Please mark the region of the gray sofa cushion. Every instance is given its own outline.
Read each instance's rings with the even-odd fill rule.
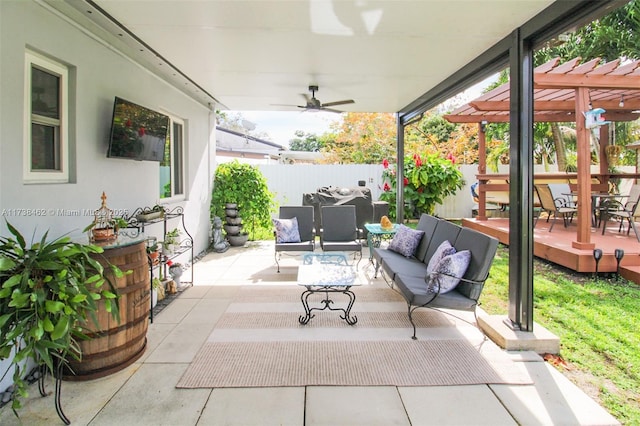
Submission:
[[[461,227],[445,220],[439,220],[431,236],[428,247],[424,258],[428,264],[428,262],[442,242],[449,241],[458,250],[454,243],[456,240],[461,229]]]
[[[497,239],[477,231],[467,228],[462,228],[453,246],[459,251],[464,250],[469,250],[472,254],[471,260],[464,277],[465,279],[482,282],[486,280],[499,243]],[[474,299],[478,298],[482,289],[482,285],[467,283],[463,281],[458,285],[457,290],[468,297]]]
[[[441,220],[434,216],[422,214],[416,227],[417,231],[418,230],[424,231],[424,235],[420,242],[416,251],[415,257],[421,261],[425,261],[425,257],[432,238],[432,236],[437,225]],[[427,258],[425,263],[428,262]]]
[[[421,277],[422,280],[426,274],[426,265],[422,262],[414,258],[407,258],[397,253],[389,251],[395,255],[385,256],[382,260],[381,267],[382,265],[383,270],[390,280],[394,280],[396,272],[401,272],[405,274]]]
[[[469,311],[473,311],[477,303],[476,301],[468,298],[458,292],[457,288],[448,293],[438,295],[430,304],[429,302],[433,299],[434,294],[428,292],[424,277],[418,277],[399,273],[395,275],[394,282],[409,304],[415,306],[422,306],[426,304],[431,307]]]

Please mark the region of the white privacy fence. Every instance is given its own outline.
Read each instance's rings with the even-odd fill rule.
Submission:
[[[266,178],[270,190],[276,195],[276,199],[279,205],[301,205],[304,193],[316,192],[318,188],[331,186],[336,187],[357,187],[359,181],[366,181],[365,186],[371,190],[373,201],[378,201],[382,190],[382,165],[315,165],[303,164],[297,165],[261,164],[257,166]],[[465,178],[465,187],[459,191],[453,196],[447,197],[442,205],[436,207],[436,214],[442,217],[451,218],[470,217],[474,204],[470,195],[470,185],[474,183],[478,165],[462,165],[461,170]]]

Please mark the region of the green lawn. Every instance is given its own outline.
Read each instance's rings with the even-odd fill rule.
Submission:
[[[535,258],[534,263],[534,321],[542,325],[558,336],[561,342],[561,356],[567,363],[567,367],[557,366],[566,375],[595,399],[620,421],[625,424],[640,424],[640,287],[629,281],[612,276],[595,279],[592,274],[580,274]],[[482,308],[490,314],[506,314],[508,295],[508,247],[500,245],[492,269],[481,298]]]

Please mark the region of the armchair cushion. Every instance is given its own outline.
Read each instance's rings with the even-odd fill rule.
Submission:
[[[398,253],[406,257],[410,257],[414,255],[419,244],[424,234],[424,231],[414,230],[406,226],[401,224],[389,245],[389,249]]]
[[[272,219],[275,228],[276,234],[276,243],[297,243],[301,242],[297,218],[296,217],[289,219]]]
[[[468,268],[471,258],[471,252],[468,250],[463,250],[456,253],[443,257],[437,264],[432,272],[427,274],[425,278],[429,292],[438,292],[438,283],[439,285],[439,294],[444,294],[454,289],[458,284]]]

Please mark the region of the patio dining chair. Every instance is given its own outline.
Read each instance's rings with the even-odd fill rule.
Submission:
[[[627,236],[632,228],[633,229],[637,239],[640,243],[640,235],[635,225],[635,219],[640,213],[638,210],[638,205],[640,202],[640,185],[637,184],[632,186],[626,202],[619,201],[614,199],[609,201],[609,208],[604,215],[602,233],[604,235],[606,229],[607,221],[611,218],[620,220],[619,230],[617,231],[621,232],[625,219],[628,223]]]
[[[354,252],[354,258],[359,254],[358,265],[362,257],[362,244],[358,237],[363,233],[357,228],[356,209],[354,205],[332,205],[330,206],[321,206],[321,223],[320,242],[323,251],[331,251]]]
[[[556,200],[556,203],[560,203],[563,207],[568,207],[577,208],[576,202],[571,194],[572,194],[569,183],[549,183],[548,185],[552,195],[553,199]]]
[[[279,218],[273,220],[275,229],[274,233],[276,238],[275,249],[275,259],[277,266],[277,272],[280,272],[279,260],[283,252],[313,252],[315,248],[315,240],[314,211],[313,206],[281,206],[279,210]],[[292,228],[297,228],[297,231]],[[295,224],[293,220],[295,217]]]
[[[548,231],[551,232],[555,223],[556,217],[561,216],[565,227],[570,223],[573,217],[577,212],[577,207],[569,207],[565,206],[567,200],[563,199],[554,199],[549,184],[539,184],[534,186],[536,192],[540,201],[541,207],[541,211],[547,212],[547,223],[553,214],[553,221]],[[539,216],[539,214],[534,223],[534,228],[537,223]]]

